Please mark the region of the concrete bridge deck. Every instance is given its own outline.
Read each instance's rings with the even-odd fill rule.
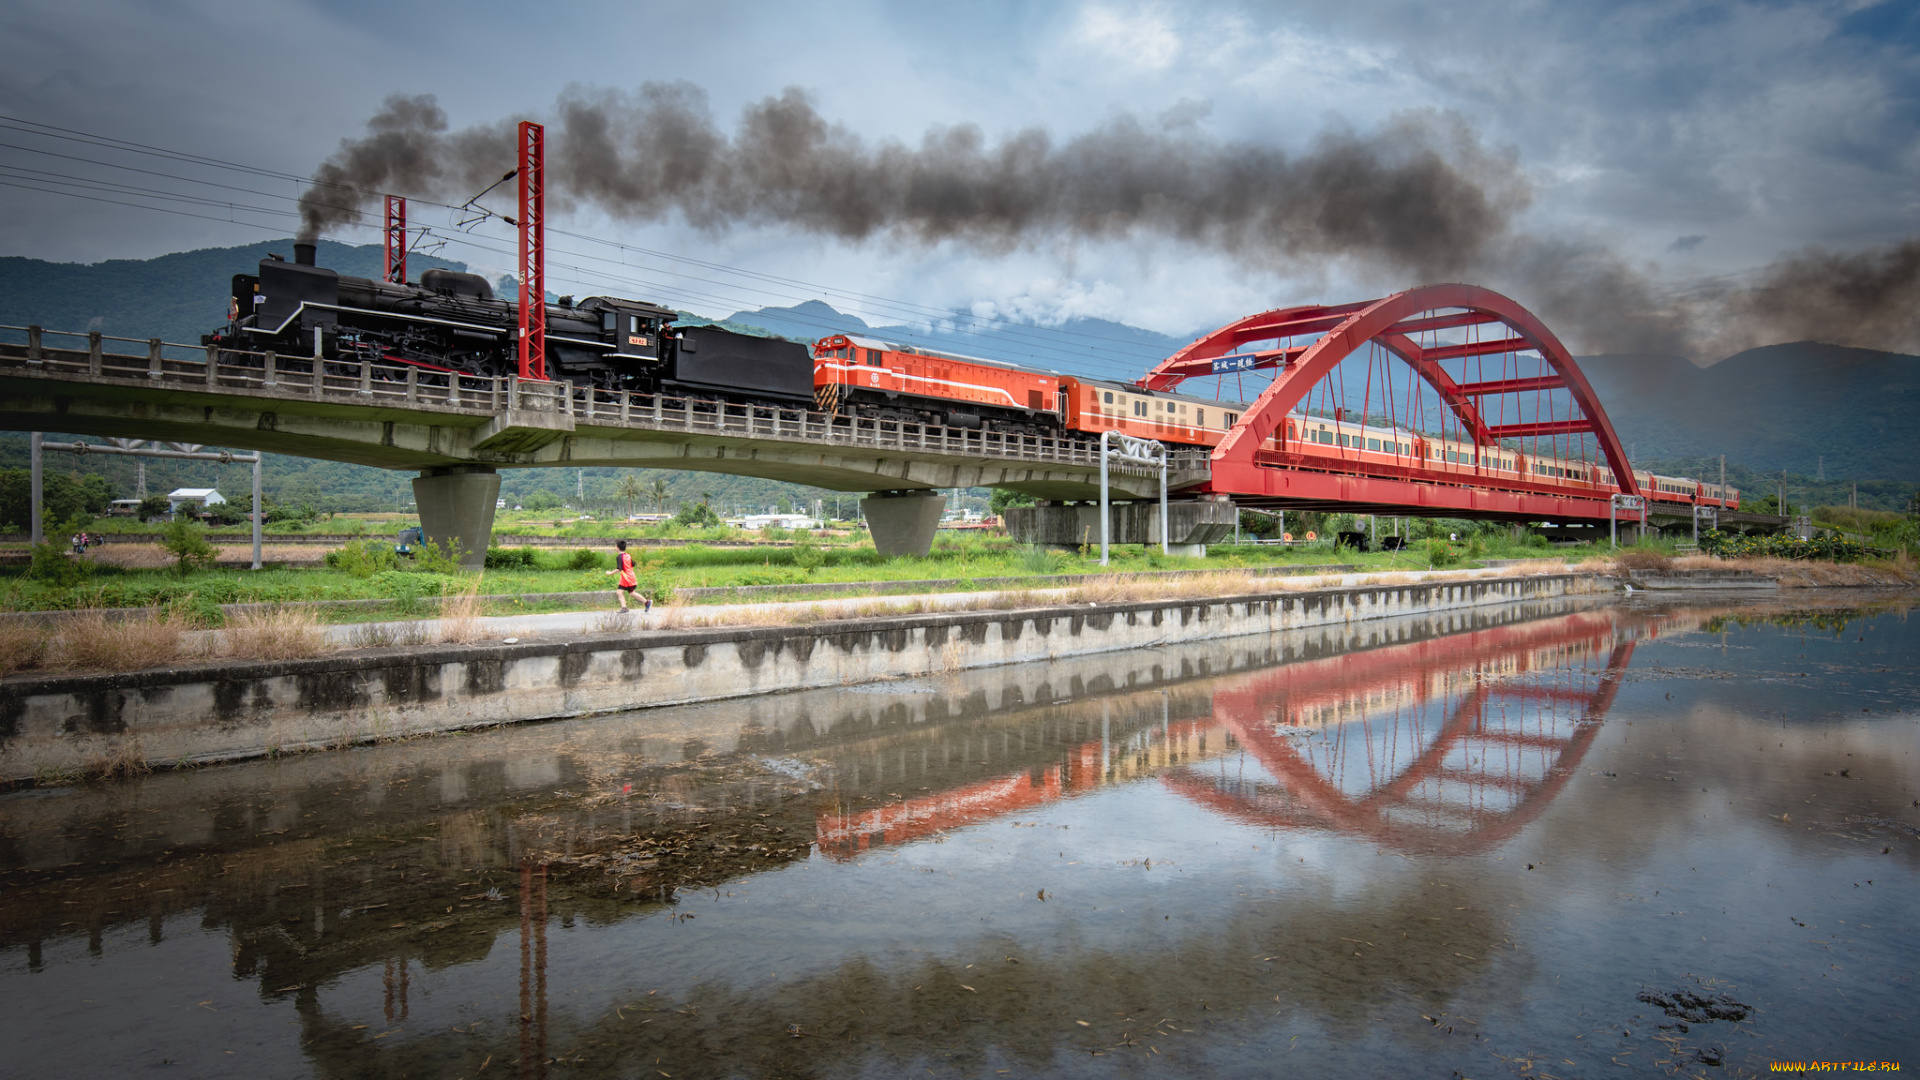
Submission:
[[[184,441],[410,470],[452,467],[608,466],[725,472],[845,491],[933,491],[952,487],[997,486],[1049,499],[1098,498],[1098,443],[1079,437],[1020,436],[940,426],[865,420],[807,410],[751,408],[695,399],[576,388],[569,384],[434,373],[408,366],[326,360],[317,373],[312,358],[255,354],[233,364],[231,352],[86,334],[72,347],[51,347],[39,328],[0,327],[27,336],[26,342],[0,342],[0,428]],[[1142,468],[1115,463],[1110,479],[1116,498],[1156,498],[1159,478]],[[1205,481],[1208,461],[1203,451],[1175,451],[1170,489]],[[106,350],[108,344],[143,346],[138,353]]]

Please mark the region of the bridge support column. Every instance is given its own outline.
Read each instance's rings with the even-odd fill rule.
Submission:
[[[1019,543],[1065,548],[1098,542],[1100,514],[1098,503],[1063,504],[1053,503],[1029,507],[1010,507],[1003,513],[1010,536]],[[1189,501],[1169,502],[1167,540],[1172,554],[1204,556],[1207,544],[1223,542],[1235,533],[1239,508],[1222,495]],[[1111,543],[1152,545],[1161,539],[1160,507],[1153,502],[1112,503],[1110,522]]]
[[[879,492],[861,501],[860,507],[872,533],[878,553],[886,557],[903,556],[924,557],[929,554],[946,501],[944,496],[919,492]]]
[[[450,543],[457,552],[462,569],[477,570],[483,569],[500,487],[500,478],[490,466],[457,465],[429,469],[413,480],[412,484],[426,541],[433,543]]]

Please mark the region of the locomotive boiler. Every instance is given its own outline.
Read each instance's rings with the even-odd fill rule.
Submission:
[[[229,351],[228,363],[247,363],[256,353],[275,352],[284,364],[371,361],[401,378],[407,366],[431,373],[500,377],[517,371],[518,302],[498,297],[481,275],[436,268],[424,272],[415,286],[346,275],[316,264],[315,244],[295,243],[293,262],[274,254],[260,261],[256,273],[233,276],[228,323],[202,341]],[[594,295],[576,303],[571,296],[544,305],[548,377],[586,388],[707,397],[720,390],[750,403],[803,408],[813,400],[813,363],[806,345],[740,334],[710,326],[676,327],[674,310],[644,301]]]

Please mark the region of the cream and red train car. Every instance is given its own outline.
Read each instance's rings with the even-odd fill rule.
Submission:
[[[1243,403],[1144,389],[1133,384],[1080,378],[983,359],[909,347],[854,335],[831,335],[814,344],[816,405],[822,410],[885,420],[1042,435],[1112,431],[1175,445],[1213,447],[1222,441],[1248,407]],[[1527,455],[1516,448],[1423,434],[1394,426],[1354,421],[1336,409],[1334,418],[1290,413],[1262,448],[1298,466],[1345,472],[1601,497],[1616,490],[1610,469],[1592,462]],[[1738,491],[1688,479],[1636,472],[1642,492],[1654,502],[1738,507]]]
[[[1515,448],[1422,434],[1399,428],[1347,420],[1337,412],[1335,418],[1291,414],[1267,448],[1337,471],[1422,476],[1441,482],[1472,483],[1600,497],[1618,490],[1611,469],[1593,462],[1528,455]],[[1644,496],[1657,503],[1738,508],[1737,489],[1638,470],[1635,475]]]

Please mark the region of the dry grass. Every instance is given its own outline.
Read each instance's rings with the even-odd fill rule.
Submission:
[[[1542,558],[1500,567],[1488,572],[1491,575],[1518,576],[1535,576],[1564,574],[1569,572],[1569,566],[1564,558]]]
[[[154,667],[199,655],[184,623],[163,618],[150,609],[145,617],[110,620],[102,612],[90,611],[53,621],[12,623],[0,628],[0,674],[30,670],[56,671],[89,670],[131,671]]]
[[[0,677],[17,670],[37,669],[45,666],[50,649],[55,640],[51,631],[40,626],[22,622],[8,622],[0,626]]]
[[[463,592],[447,597],[442,601],[439,622],[439,639],[442,643],[457,644],[467,644],[479,639],[483,633],[481,623],[483,604],[479,596],[479,581],[475,580]]]
[[[697,618],[693,615],[690,604],[682,596],[676,595],[663,605],[658,605],[658,614],[655,625],[661,629],[674,629],[713,625],[709,620]]]
[[[599,613],[588,623],[588,632],[598,634],[618,633],[635,629],[639,624],[633,614],[617,610]]]
[[[186,652],[186,631],[180,624],[155,617],[108,620],[103,613],[90,611],[70,618],[59,627],[61,659],[71,668],[131,671],[159,666],[180,659]]]
[[[176,559],[157,544],[109,544],[91,550],[87,558],[97,563],[131,569],[169,569],[176,565]],[[318,545],[262,544],[262,562],[293,565],[306,564],[318,565],[323,562],[326,549]],[[239,545],[226,544],[217,546],[216,565],[250,565],[252,551],[250,543]]]
[[[1920,575],[1912,558],[1902,552],[1892,559],[1871,562],[1841,563],[1813,560],[1795,560],[1773,557],[1726,559],[1703,555],[1685,556],[1672,560],[1672,568],[1679,570],[1704,570],[1741,572],[1777,579],[1783,588],[1821,587],[1896,587],[1920,584]]]
[[[238,659],[281,660],[313,656],[330,650],[333,645],[313,612],[292,608],[273,608],[263,611],[249,611],[230,617],[224,636],[226,655]]]
[[[88,774],[100,779],[129,779],[150,773],[152,769],[137,739],[120,743],[109,753],[91,762],[88,767]]]
[[[1667,554],[1655,551],[1626,551],[1615,556],[1612,561],[1617,573],[1625,573],[1637,571],[1663,573],[1673,569],[1674,559]]]

